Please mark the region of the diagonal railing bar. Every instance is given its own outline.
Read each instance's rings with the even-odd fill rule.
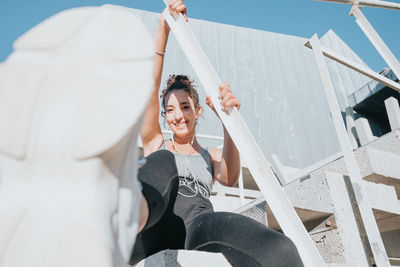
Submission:
[[[220,118],[235,144],[240,152],[241,158],[245,160],[250,171],[253,177],[265,198],[283,231],[295,244],[305,266],[316,266],[314,267],[326,266],[315,245],[295,211],[287,196],[274,175],[269,164],[265,158],[246,125],[236,108],[234,108],[227,112],[222,112],[220,103],[218,87],[222,83],[198,42],[193,33],[181,14],[179,14],[173,17],[169,14],[164,14],[170,27],[182,49],[196,73],[207,94],[211,95],[211,100]],[[168,0],[164,0],[164,1],[168,7]]]
[[[398,10],[400,11],[400,4],[398,3],[391,2],[387,1],[375,0],[316,0],[314,1],[330,2],[346,4],[352,5],[356,3],[357,3],[361,6],[373,7],[378,8],[383,8],[387,9]]]
[[[345,163],[352,186],[354,190],[354,194],[357,202],[362,220],[375,261],[376,265],[380,267],[385,266],[389,267],[390,265],[386,252],[371,206],[360,172],[344,123],[331,78],[321,49],[320,42],[316,34],[314,34],[310,41],[323,86],[325,91],[329,107],[339,142],[341,149],[343,152]]]
[[[356,22],[367,37],[376,49],[381,56],[392,70],[396,77],[400,80],[400,63],[389,48],[381,38],[367,19],[361,11],[356,2],[352,7],[350,14],[356,18]]]
[[[320,47],[323,54],[325,56],[333,60],[362,74],[383,84],[399,92],[400,94],[400,84],[386,77],[385,76],[375,72],[369,68],[364,66],[349,59],[328,48],[321,45]],[[305,46],[311,49],[312,49],[310,42],[306,42]]]

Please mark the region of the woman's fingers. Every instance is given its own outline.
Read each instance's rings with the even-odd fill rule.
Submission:
[[[173,11],[174,9],[174,5],[178,2],[180,1],[178,0],[170,0],[169,5],[170,10]]]
[[[224,83],[219,86],[220,94],[220,96],[221,104],[224,109],[228,109],[234,106],[238,109],[239,109],[241,104],[239,100],[235,97],[231,89],[230,88],[229,83]]]
[[[233,97],[235,96],[231,97],[223,101],[222,106],[226,109],[236,106],[235,107],[239,110],[241,104],[239,100],[235,97]]]
[[[230,87],[229,83],[224,83],[219,86],[220,96],[219,95],[220,103],[223,111],[224,110],[225,111],[235,106],[238,110],[240,108],[241,104],[240,102],[233,93]],[[216,112],[215,108],[211,101],[211,98],[208,94],[206,97],[206,104],[215,112]]]
[[[180,12],[184,17],[186,21],[188,21],[187,14],[187,9],[183,2],[180,0],[171,0],[169,4],[169,8],[171,13],[174,14],[176,14]]]
[[[177,12],[181,12],[186,21],[187,22],[188,22],[187,13],[187,9],[185,5],[183,4],[181,5],[176,8]]]
[[[214,112],[215,110],[215,109],[211,101],[211,98],[208,94],[206,97],[206,103]]]

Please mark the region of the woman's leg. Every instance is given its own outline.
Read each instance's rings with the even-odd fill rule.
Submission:
[[[183,221],[180,217],[176,216],[172,211],[173,207],[168,207],[164,215],[156,224],[149,228],[145,228],[143,231],[138,234],[136,240],[131,257],[130,262],[132,265],[136,264],[142,260],[160,251],[167,249],[183,249],[186,235],[185,228]]]
[[[237,214],[225,212],[217,212],[200,215],[194,219],[188,228],[187,237],[185,243],[185,248],[213,252],[221,252],[233,266],[271,266],[275,267],[286,266],[294,267],[303,265],[297,250],[294,244],[289,238],[284,235],[266,227],[266,226],[247,217]]]
[[[172,153],[165,150],[161,150],[153,153],[147,157],[145,165],[139,169],[139,179],[143,187],[142,192],[146,200],[149,214],[143,230],[137,235],[135,245],[131,256],[130,263],[135,264],[145,258],[166,248],[173,248],[177,246],[183,247],[185,236],[185,230],[182,220],[174,215],[172,211],[176,198],[179,184],[175,159]],[[171,239],[171,233],[176,233]],[[184,232],[181,234],[178,232]]]

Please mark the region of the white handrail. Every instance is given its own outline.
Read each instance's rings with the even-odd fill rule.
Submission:
[[[210,135],[202,134],[196,134],[196,137],[201,138],[212,140],[214,140],[223,141],[224,139],[223,137]],[[173,135],[173,132],[169,130],[162,130],[162,133],[165,134]]]

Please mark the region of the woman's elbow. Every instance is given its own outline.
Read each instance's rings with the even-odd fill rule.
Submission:
[[[238,182],[239,178],[240,172],[238,172],[233,174],[231,173],[229,174],[225,180],[225,186],[232,187],[236,186]]]

